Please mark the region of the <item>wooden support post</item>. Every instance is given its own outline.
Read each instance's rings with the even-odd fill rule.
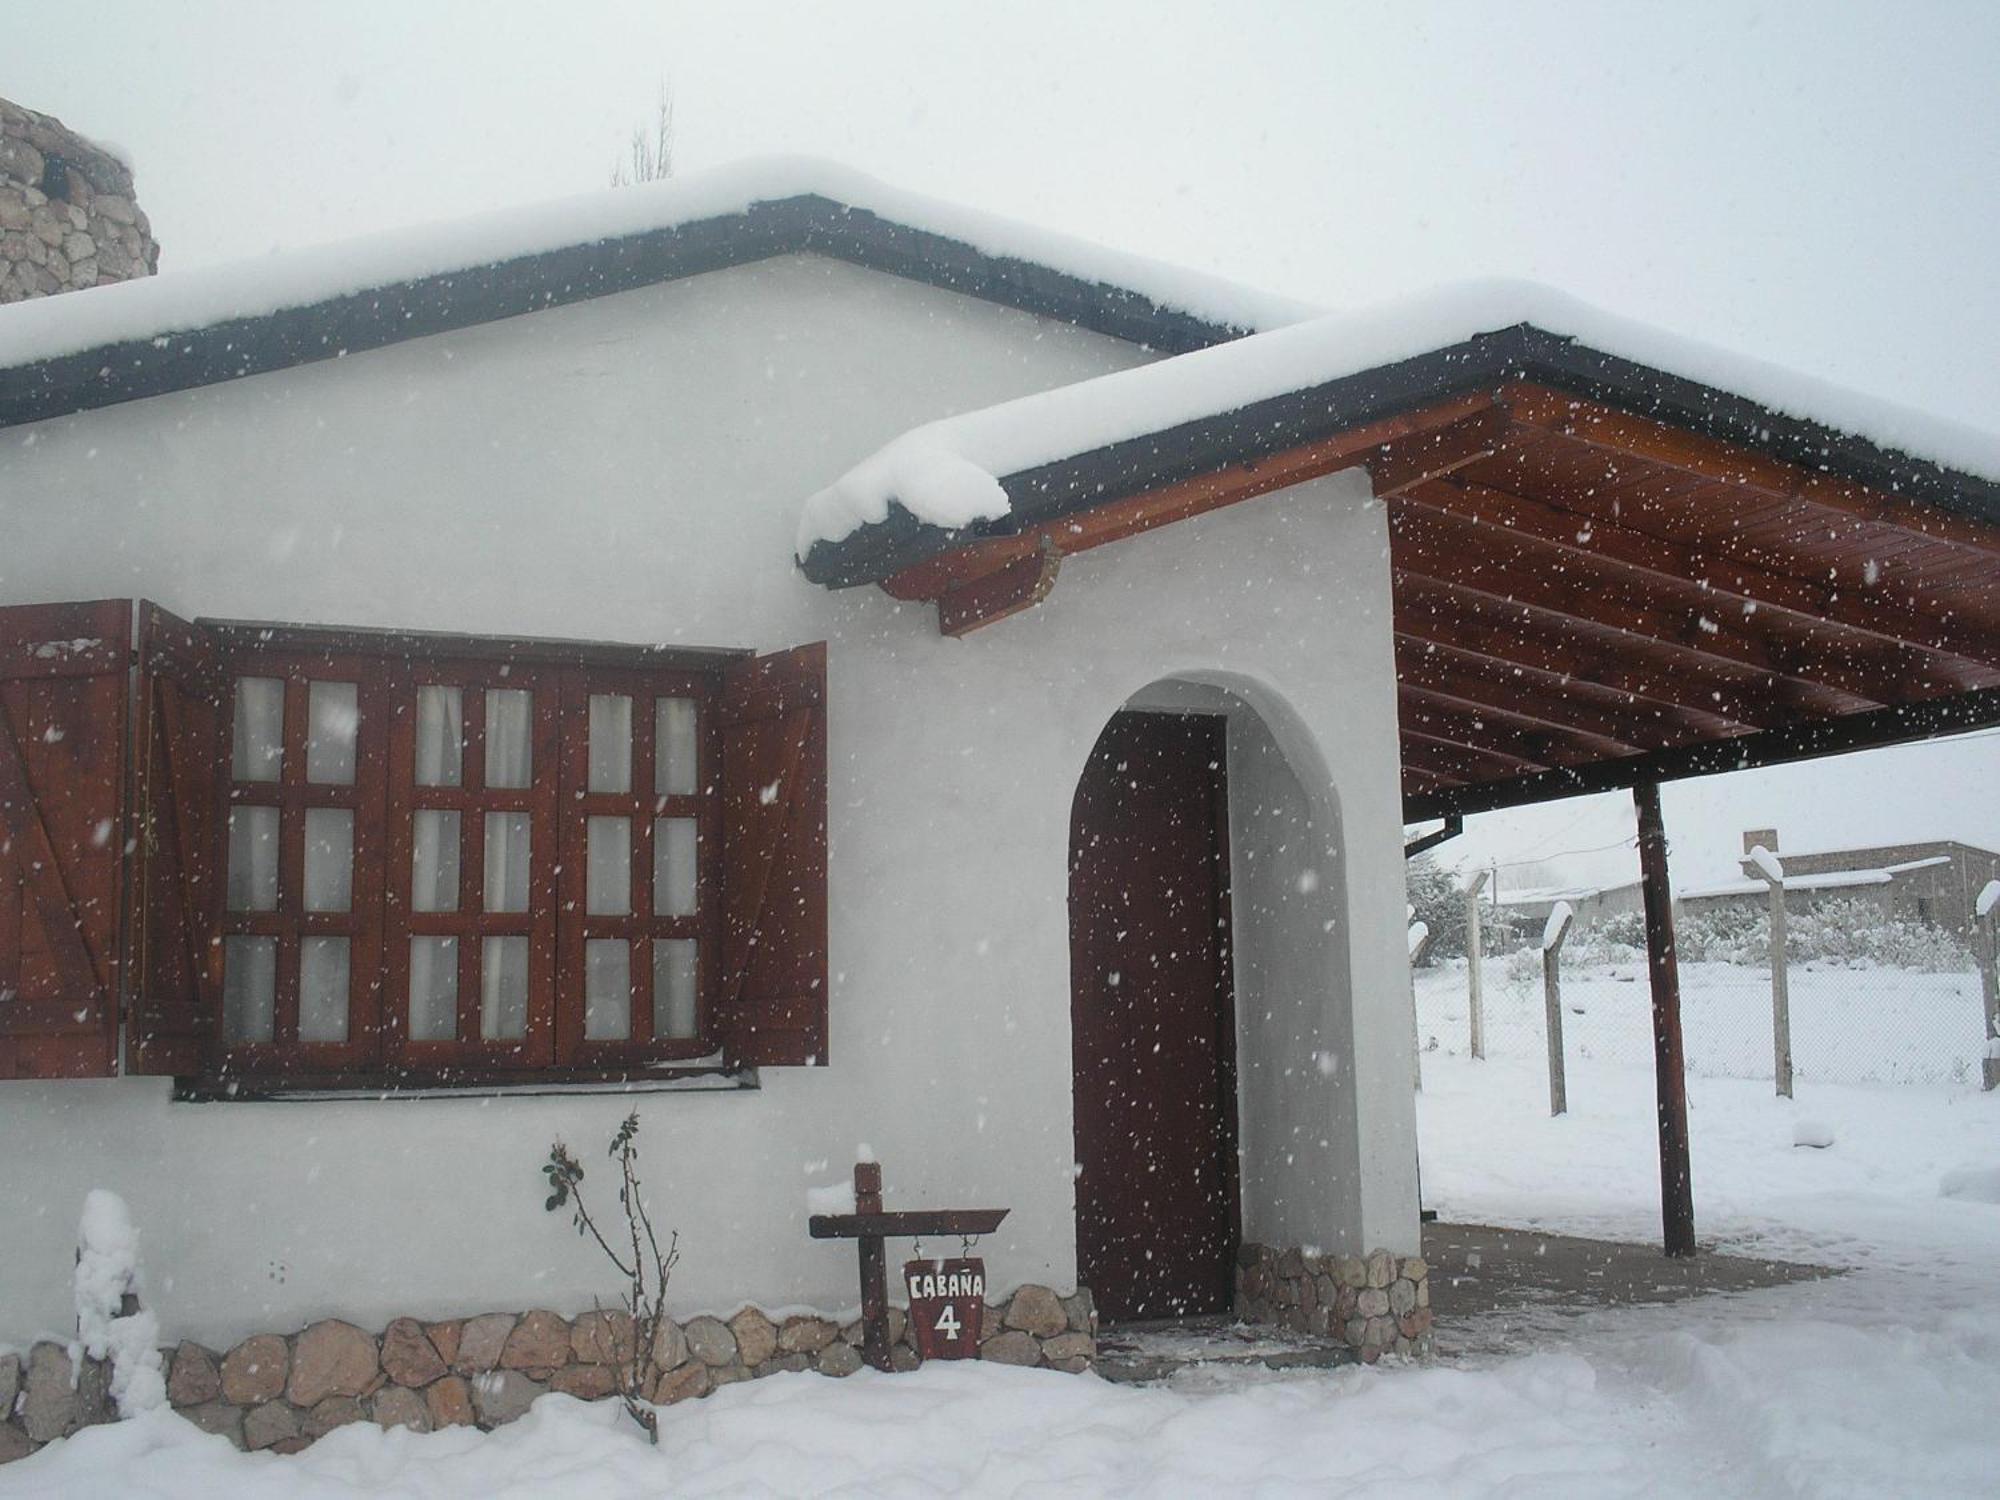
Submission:
[[[1566,1076],[1560,986],[1560,952],[1573,923],[1574,913],[1566,902],[1557,902],[1543,935],[1542,960],[1545,997],[1545,1022],[1548,1058],[1550,1111],[1552,1118],[1566,1113]]]
[[[1638,840],[1652,998],[1664,1248],[1669,1257],[1687,1257],[1696,1254],[1678,976],[1666,841],[1657,782],[1643,782],[1633,787],[1638,823]]]
[[[1996,902],[1977,916],[1977,929],[1980,936],[1975,946],[1980,967],[1984,1018],[1984,1055],[1982,1061],[1983,1090],[2000,1089],[2000,902]]]
[[[864,1235],[859,1238],[859,1271],[863,1329],[863,1357],[872,1368],[884,1371],[891,1369],[891,1350],[888,1328],[885,1242],[881,1235]],[[854,1167],[855,1209],[857,1216],[882,1213],[882,1168],[878,1162],[857,1162]]]
[[[1479,897],[1488,879],[1488,871],[1476,871],[1470,878],[1465,894],[1466,949],[1468,964],[1469,1043],[1471,1056],[1475,1059],[1484,1059],[1484,1043],[1482,979],[1482,938]]]

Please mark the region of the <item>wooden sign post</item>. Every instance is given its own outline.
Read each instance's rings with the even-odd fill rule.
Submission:
[[[891,1342],[889,1338],[885,1240],[892,1237],[975,1236],[993,1232],[1007,1216],[1007,1209],[958,1209],[888,1212],[882,1209],[881,1165],[875,1162],[859,1162],[854,1166],[855,1213],[810,1216],[809,1235],[816,1239],[855,1239],[858,1243],[863,1332],[863,1357],[870,1366],[885,1371],[891,1368]],[[980,1271],[982,1309],[984,1280],[983,1264]]]

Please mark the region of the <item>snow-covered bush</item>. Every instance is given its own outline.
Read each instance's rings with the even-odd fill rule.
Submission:
[[[79,1227],[73,1291],[80,1343],[87,1358],[112,1361],[109,1389],[121,1417],[132,1417],[161,1406],[166,1398],[156,1314],[139,1306],[138,1237],[125,1202],[115,1193],[96,1188],[87,1193]]]
[[[1760,907],[1721,903],[1683,909],[1675,915],[1676,954],[1683,962],[1708,962],[1753,965],[1767,962],[1769,954],[1768,914]],[[1791,956],[1800,957],[1796,947]]]
[[[1788,918],[1788,950],[1800,959],[1873,965],[1925,972],[1955,972],[1973,967],[1971,952],[1956,935],[1931,923],[1886,917],[1868,902],[1849,899],[1824,902]]]
[[[1972,967],[1972,954],[1956,935],[1931,923],[1885,916],[1877,905],[1850,898],[1826,900],[1787,911],[1787,955],[1790,962],[1868,965],[1922,972],[1958,972]],[[1762,966],[1769,961],[1769,924],[1766,910],[1723,904],[1682,911],[1676,925],[1678,951],[1682,960]]]
[[[1412,921],[1422,923],[1428,930],[1429,942],[1419,955],[1419,967],[1427,967],[1467,955],[1464,887],[1456,874],[1426,854],[1411,860],[1406,868],[1406,899],[1413,909]],[[1487,905],[1481,910],[1481,939],[1483,952],[1491,956],[1511,951],[1525,940],[1522,930],[1510,914]]]
[[[1600,966],[1644,961],[1646,957],[1644,919],[1640,913],[1619,913],[1602,918],[1569,939],[1566,947],[1569,960],[1580,966]]]

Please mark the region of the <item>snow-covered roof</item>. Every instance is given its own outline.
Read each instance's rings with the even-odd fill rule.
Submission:
[[[1200,418],[1394,367],[1422,356],[1465,347],[1479,337],[1524,326],[1623,360],[1756,402],[1774,415],[1816,424],[2000,484],[2000,434],[1973,429],[1613,315],[1536,284],[1496,281],[1462,285],[1361,311],[1330,314],[1144,366],[929,423],[902,435],[806,501],[798,532],[797,553],[805,559],[819,543],[839,543],[862,527],[888,521],[893,503],[926,526],[951,529],[1005,521],[1014,505],[1003,481],[1065,460],[1153,437]]]
[[[1501,890],[1494,899],[1498,906],[1526,906],[1557,902],[1577,903],[1587,901],[1613,890],[1623,889],[1634,882],[1626,882],[1616,886],[1527,887]]]
[[[1079,281],[1127,292],[1225,331],[1275,328],[1314,315],[1314,307],[1148,258],[899,189],[837,164],[809,158],[763,158],[680,177],[280,253],[246,263],[162,274],[59,298],[35,299],[0,308],[0,369],[176,335],[558,251],[745,215],[758,206],[808,198],[969,247],[985,256],[1042,267]]]
[[[1949,856],[1936,856],[1872,869],[1841,870],[1814,874],[1786,875],[1781,884],[1788,891],[1804,891],[1887,885],[1900,875],[1919,869],[1951,863]],[[1683,890],[1680,894],[1686,898],[1703,898],[1767,893],[1769,886],[1763,879],[1751,881],[1732,882]]]

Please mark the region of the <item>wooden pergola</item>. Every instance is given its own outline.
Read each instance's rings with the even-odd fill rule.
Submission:
[[[936,601],[941,631],[961,635],[1037,603],[1055,585],[1061,557],[1346,468],[1364,467],[1388,517],[1405,823],[1445,822],[1412,850],[1451,835],[1465,815],[1589,792],[1631,788],[1637,804],[1654,1012],[1666,1252],[1694,1252],[1672,916],[1658,790],[1660,782],[1920,739],[2000,723],[2000,485],[1524,326],[1000,479],[1013,513],[989,527],[944,534],[901,513],[805,563],[823,583],[875,582],[898,598]]]

